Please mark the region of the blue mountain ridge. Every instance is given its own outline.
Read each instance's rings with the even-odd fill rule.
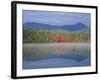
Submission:
[[[89,28],[89,27],[81,23],[77,23],[72,25],[66,25],[60,26],[56,25],[52,25],[40,23],[30,22],[26,22],[28,23],[24,23],[23,26],[25,28],[32,28],[36,29],[49,30],[58,30],[71,31],[77,31],[88,30]]]

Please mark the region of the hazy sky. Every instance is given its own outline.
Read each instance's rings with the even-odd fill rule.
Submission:
[[[88,13],[78,13],[64,12],[59,12],[45,11],[37,11],[31,10],[33,11],[27,10],[23,10],[22,16],[23,16],[22,20],[23,18],[23,23],[30,22],[34,22],[47,24],[54,25],[69,25],[77,23],[79,23],[79,22],[89,26],[90,24],[90,14]]]

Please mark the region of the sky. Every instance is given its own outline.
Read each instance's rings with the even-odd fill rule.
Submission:
[[[49,11],[42,11],[28,10],[23,10],[22,15],[23,23],[30,22],[43,23],[43,24],[56,25],[60,26],[63,25],[70,25],[78,23],[82,23],[88,26],[90,26],[90,13],[82,13],[68,12],[63,12]]]

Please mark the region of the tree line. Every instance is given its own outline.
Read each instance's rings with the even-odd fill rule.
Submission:
[[[40,43],[55,42],[90,42],[90,32],[86,31],[88,32],[70,32],[60,31],[56,31],[42,30],[30,28],[25,29],[24,27],[23,30],[23,43]]]

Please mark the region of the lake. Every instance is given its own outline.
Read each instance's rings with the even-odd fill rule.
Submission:
[[[34,69],[49,68],[54,68],[69,67],[75,67],[90,66],[91,64],[90,58],[91,54],[90,45],[89,43],[31,43],[27,44],[29,43],[24,43],[23,46],[23,69]]]

